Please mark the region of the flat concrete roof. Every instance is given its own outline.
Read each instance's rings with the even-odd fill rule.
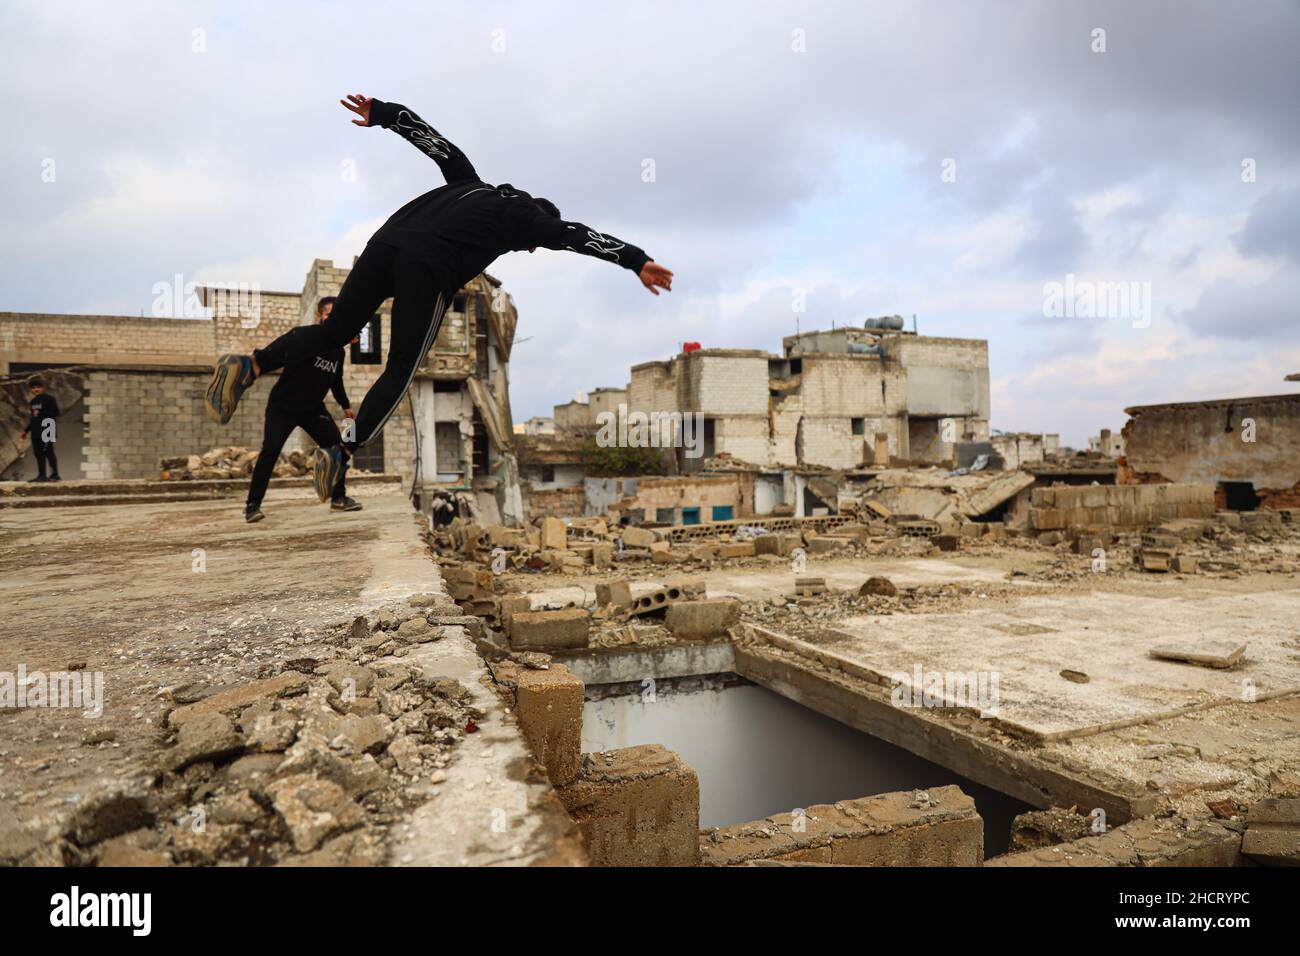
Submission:
[[[420,533],[425,522],[393,484],[349,484],[349,492],[365,506],[360,512],[334,514],[306,488],[272,488],[263,505],[266,521],[246,524],[241,499],[5,510],[0,566],[9,626],[0,629],[0,660],[24,663],[29,672],[64,670],[72,660],[104,676],[103,715],[87,724],[116,733],[113,747],[83,746],[81,722],[65,710],[27,707],[5,712],[0,791],[24,823],[44,812],[45,805],[74,803],[94,778],[127,779],[158,761],[160,727],[153,722],[164,689],[190,686],[237,687],[304,660],[333,658],[332,629],[360,615],[405,608],[411,595],[437,593],[451,603]],[[427,679],[455,678],[468,690],[478,729],[458,742],[441,783],[415,782],[407,789],[408,805],[387,828],[390,865],[526,865],[549,860],[570,822],[543,775],[529,774],[530,752],[464,628],[452,627],[440,640],[413,646],[403,662],[422,666]],[[504,811],[512,824],[499,832],[485,822]],[[205,571],[195,572],[195,548],[203,548]]]

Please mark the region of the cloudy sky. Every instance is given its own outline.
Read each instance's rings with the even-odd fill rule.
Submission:
[[[1294,391],[1282,376],[1300,370],[1296,328],[1300,262],[1300,3],[1289,0],[1210,2],[679,3],[85,3],[7,0],[0,8],[0,73],[8,106],[0,149],[0,310],[150,314],[157,281],[258,282],[263,289],[297,291],[313,258],[349,262],[391,210],[441,181],[435,165],[388,131],[353,127],[337,99],[352,90],[408,104],[466,151],[483,177],[553,198],[568,217],[634,242],[677,272],[673,294],[652,298],[628,272],[566,253],[509,254],[492,267],[515,298],[522,320],[511,372],[515,417],[543,414],[579,389],[626,384],[630,364],[673,355],[682,341],[779,350],[781,336],[885,314],[916,315],[920,332],[989,339],[995,429],[1058,431],[1069,444],[1123,423],[1126,404]],[[1121,283],[1133,296],[1086,304],[1102,283]],[[1070,281],[1077,297],[1056,311],[1049,291]]]

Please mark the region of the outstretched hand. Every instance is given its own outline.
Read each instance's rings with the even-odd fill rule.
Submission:
[[[370,125],[370,112],[373,99],[362,94],[349,94],[346,99],[340,100],[341,105],[362,118],[352,120],[354,125],[365,127]]]
[[[647,261],[638,275],[642,283],[651,293],[659,296],[658,287],[670,292],[673,275],[672,271],[652,261]]]

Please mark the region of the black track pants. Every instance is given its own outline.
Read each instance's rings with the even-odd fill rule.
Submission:
[[[353,439],[345,443],[352,449],[364,444],[380,431],[405,394],[420,363],[436,337],[444,313],[456,289],[427,264],[394,247],[373,241],[365,248],[342,286],[329,318],[320,324],[297,327],[254,354],[263,373],[308,360],[325,349],[348,346],[388,298],[394,299],[386,368],[369,390],[358,411]]]
[[[286,441],[295,427],[301,427],[323,449],[340,443],[341,435],[337,426],[322,404],[316,411],[303,412],[290,410],[269,402],[266,411],[263,443],[251,477],[246,508],[251,509],[259,507],[263,499],[277,459]],[[332,499],[338,501],[345,497],[345,477],[341,474],[332,492]]]
[[[38,476],[47,476],[46,469],[48,463],[49,470],[49,477],[55,477],[59,475],[54,443],[45,441],[40,436],[33,432],[31,436],[31,443],[38,470]]]

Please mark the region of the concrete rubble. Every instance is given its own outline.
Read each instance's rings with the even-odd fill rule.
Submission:
[[[181,481],[235,479],[245,479],[251,476],[259,455],[259,449],[235,446],[226,446],[212,449],[204,453],[162,458],[159,463],[160,478],[165,481]],[[271,476],[278,478],[310,476],[312,465],[312,453],[296,449],[279,454]]]
[[[428,621],[457,613],[450,604],[400,608],[337,625],[310,657],[292,661],[294,668],[249,684],[164,693],[157,703],[161,729],[156,767],[127,783],[107,782],[90,788],[73,809],[17,825],[8,820],[3,850],[5,862],[75,865],[214,865],[372,865],[384,862],[383,830],[410,804],[412,783],[433,780],[454,758],[457,745],[483,715],[467,701],[468,691],[455,680],[432,678],[403,660],[417,642],[443,639],[457,627],[430,627]],[[409,637],[409,624],[423,623],[417,638]]]

